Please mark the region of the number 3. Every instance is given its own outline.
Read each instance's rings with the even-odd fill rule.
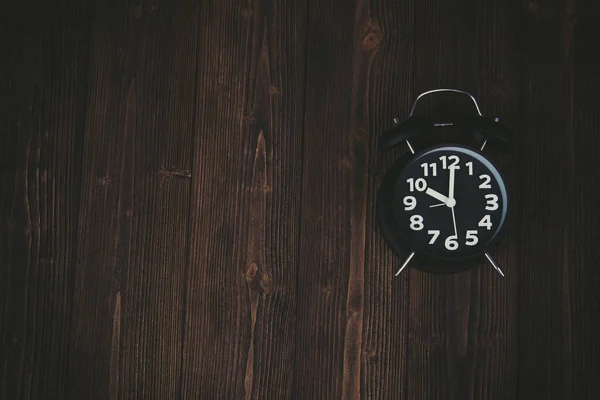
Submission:
[[[494,194],[486,194],[485,196],[487,203],[486,207],[484,208],[487,210],[497,210],[498,208],[498,196]]]

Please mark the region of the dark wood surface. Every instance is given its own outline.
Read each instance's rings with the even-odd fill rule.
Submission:
[[[600,228],[600,100],[599,6],[592,0],[505,1],[497,0],[276,0],[76,1],[43,2],[21,2],[3,16],[0,137],[0,399],[245,399],[600,399]],[[394,255],[381,236],[375,214],[377,191],[385,171],[406,149],[379,153],[376,141],[396,117],[404,118],[417,94],[437,87],[455,87],[475,93],[485,114],[499,117],[516,132],[516,152],[495,155],[508,179],[512,202],[506,235],[494,255],[507,275],[502,279],[487,263],[460,274],[439,277],[412,269],[394,278],[403,258]],[[437,106],[425,103],[425,111],[433,113]]]

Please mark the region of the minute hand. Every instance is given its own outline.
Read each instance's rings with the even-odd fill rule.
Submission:
[[[451,167],[450,166],[449,177],[449,191],[448,198],[450,199],[454,199],[454,195],[455,177],[455,168]]]

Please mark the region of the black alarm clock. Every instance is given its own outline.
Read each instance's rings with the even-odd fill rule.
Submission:
[[[379,145],[382,152],[401,144],[406,144],[410,152],[395,162],[383,179],[378,193],[377,206],[379,224],[384,237],[394,252],[407,258],[395,275],[400,274],[408,265],[432,273],[457,273],[471,268],[486,260],[503,276],[503,272],[490,254],[500,238],[507,219],[509,201],[506,183],[499,169],[483,151],[490,140],[504,148],[510,147],[510,130],[495,119],[486,118],[482,114],[475,98],[465,91],[454,89],[437,89],[420,94],[415,101],[408,118],[400,124],[395,119],[395,125],[380,138]],[[451,122],[430,122],[424,118],[413,115],[418,101],[424,96],[441,92],[452,92],[469,96],[474,104],[478,115]],[[476,140],[477,148],[455,143],[443,143],[415,152],[409,140],[428,128],[429,127],[454,126]]]

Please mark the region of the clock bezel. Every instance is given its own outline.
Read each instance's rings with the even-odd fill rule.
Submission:
[[[395,162],[385,175],[379,188],[377,202],[377,211],[380,228],[386,241],[397,255],[404,253],[416,253],[410,266],[430,273],[449,274],[468,270],[485,261],[485,253],[491,252],[497,245],[501,239],[506,225],[509,207],[509,192],[505,178],[496,164],[482,152],[475,148],[454,143],[445,143],[425,148],[417,154],[407,153]],[[498,228],[493,236],[481,250],[459,258],[448,258],[432,255],[410,247],[410,241],[408,235],[397,225],[394,215],[394,190],[397,180],[404,168],[419,158],[431,152],[443,148],[455,148],[467,150],[483,158],[493,169],[504,189],[506,196],[506,210]]]

